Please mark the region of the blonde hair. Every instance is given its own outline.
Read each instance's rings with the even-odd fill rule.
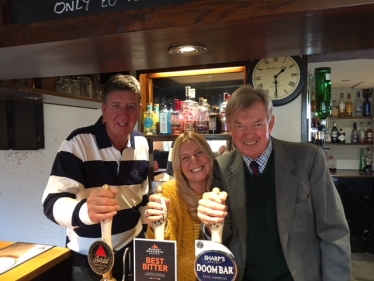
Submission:
[[[172,162],[174,170],[174,176],[176,180],[176,185],[179,193],[181,197],[185,200],[189,207],[188,209],[191,215],[194,219],[198,219],[197,214],[198,200],[194,191],[189,187],[187,179],[183,173],[181,168],[180,153],[180,146],[184,143],[189,140],[195,141],[204,154],[210,158],[211,167],[212,167],[208,175],[206,187],[206,191],[209,191],[211,188],[213,173],[214,154],[211,149],[209,145],[203,136],[197,133],[190,131],[181,134],[176,140],[173,147],[172,152]]]

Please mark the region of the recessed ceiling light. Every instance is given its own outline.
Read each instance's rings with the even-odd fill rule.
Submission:
[[[170,54],[183,56],[192,55],[196,55],[205,53],[208,49],[207,47],[199,45],[176,45],[178,46],[173,46],[168,49],[168,51]]]

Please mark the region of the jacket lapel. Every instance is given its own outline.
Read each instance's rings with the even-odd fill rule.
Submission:
[[[247,228],[247,224],[242,222],[247,222],[246,211],[246,190],[242,188],[238,188],[238,186],[242,185],[245,180],[245,171],[246,167],[243,159],[241,153],[236,153],[235,159],[229,167],[229,171],[225,172],[226,176],[227,189],[229,194],[228,198],[233,216],[231,216],[238,228],[238,233],[240,238],[240,242],[242,246],[243,256],[244,258],[246,255],[246,248]]]
[[[290,227],[294,211],[298,187],[299,183],[299,179],[292,174],[295,164],[290,157],[289,157],[281,143],[277,139],[272,138],[273,144],[275,164],[275,183],[276,203],[278,228],[280,236],[280,239],[284,252],[287,248],[287,244]]]

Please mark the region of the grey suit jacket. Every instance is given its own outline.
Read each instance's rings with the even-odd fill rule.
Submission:
[[[350,233],[339,196],[330,175],[322,149],[310,144],[286,142],[272,138],[275,163],[275,183],[277,220],[281,245],[289,269],[295,281],[316,281],[320,280],[331,281],[349,281],[351,274]],[[246,256],[252,254],[247,252],[247,231],[251,226],[247,224],[246,209],[245,164],[241,154],[236,150],[216,158],[220,169],[215,168],[213,186],[219,187],[228,192],[228,215],[225,220],[223,236],[223,242],[233,253],[238,266],[238,280],[242,280],[244,275]]]

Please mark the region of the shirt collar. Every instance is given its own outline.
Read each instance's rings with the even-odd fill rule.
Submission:
[[[270,137],[269,140],[269,141],[267,146],[263,153],[257,158],[255,159],[243,155],[243,158],[246,164],[250,171],[251,171],[250,164],[250,162],[255,161],[258,163],[259,167],[259,171],[261,174],[264,170],[266,166],[268,160],[271,154],[272,150],[272,141]]]

